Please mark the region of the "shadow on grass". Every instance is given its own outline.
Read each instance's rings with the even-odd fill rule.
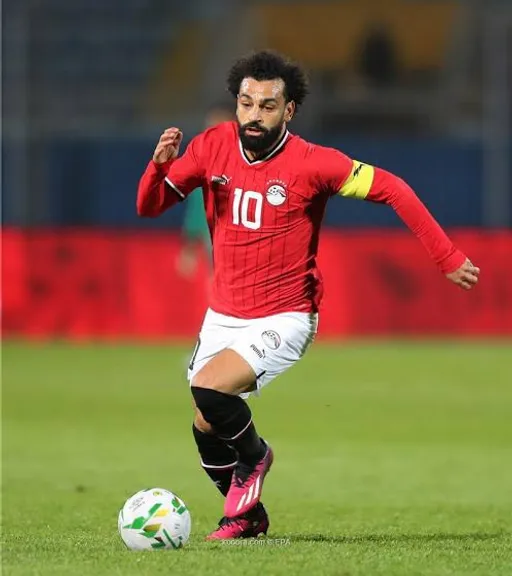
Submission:
[[[463,543],[472,543],[500,538],[511,537],[511,533],[503,532],[490,533],[477,532],[473,533],[436,533],[414,534],[371,534],[343,536],[316,534],[271,534],[272,539],[288,539],[290,543],[299,542],[314,542],[332,544],[367,544],[372,543],[385,545],[399,542],[408,543],[444,542]]]

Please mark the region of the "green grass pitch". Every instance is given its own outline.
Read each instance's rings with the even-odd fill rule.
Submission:
[[[204,537],[221,516],[222,500],[199,466],[191,431],[191,404],[184,376],[184,357],[190,349],[167,346],[120,346],[4,343],[3,353],[3,491],[2,561],[4,576],[95,576],[177,574],[181,576],[206,574],[382,576],[397,575],[512,575],[512,342],[354,342],[337,345],[315,344],[301,363],[268,387],[259,399],[251,401],[258,429],[271,441],[277,455],[262,496],[272,518],[268,540],[231,544],[205,543]],[[126,550],[117,533],[117,513],[125,499],[140,488],[163,486],[183,497],[191,512],[193,525],[191,541],[183,550],[137,553]]]

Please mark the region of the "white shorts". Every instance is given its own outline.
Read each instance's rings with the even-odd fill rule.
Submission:
[[[314,313],[289,312],[255,319],[243,319],[222,315],[208,308],[188,370],[189,383],[203,366],[223,349],[232,349],[248,362],[256,374],[257,392],[279,375],[295,364],[304,354],[316,335],[318,323],[318,314]],[[248,397],[249,393],[240,396]]]

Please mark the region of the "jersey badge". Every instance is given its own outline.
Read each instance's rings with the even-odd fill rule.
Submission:
[[[262,339],[266,346],[272,350],[276,350],[280,347],[281,343],[281,339],[279,335],[276,331],[272,330],[265,330],[261,335]]]
[[[273,206],[279,206],[283,204],[286,200],[287,195],[286,192],[286,186],[284,182],[280,180],[271,180],[267,182],[266,200]]]

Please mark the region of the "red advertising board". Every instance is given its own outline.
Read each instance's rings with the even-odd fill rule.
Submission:
[[[204,257],[193,277],[184,279],[178,272],[176,265],[180,247],[180,237],[173,233],[131,233],[83,230],[28,231],[9,229],[2,232],[2,324],[4,337],[17,336],[40,338],[105,339],[167,339],[195,337],[207,303],[207,287],[208,265]],[[321,241],[319,262],[325,281],[325,295],[321,310],[320,335],[325,337],[429,335],[464,336],[512,335],[512,232],[457,231],[450,235],[482,270],[481,281],[476,289],[467,293],[451,285],[430,262],[420,243],[406,231],[365,230],[356,232],[325,231]]]

